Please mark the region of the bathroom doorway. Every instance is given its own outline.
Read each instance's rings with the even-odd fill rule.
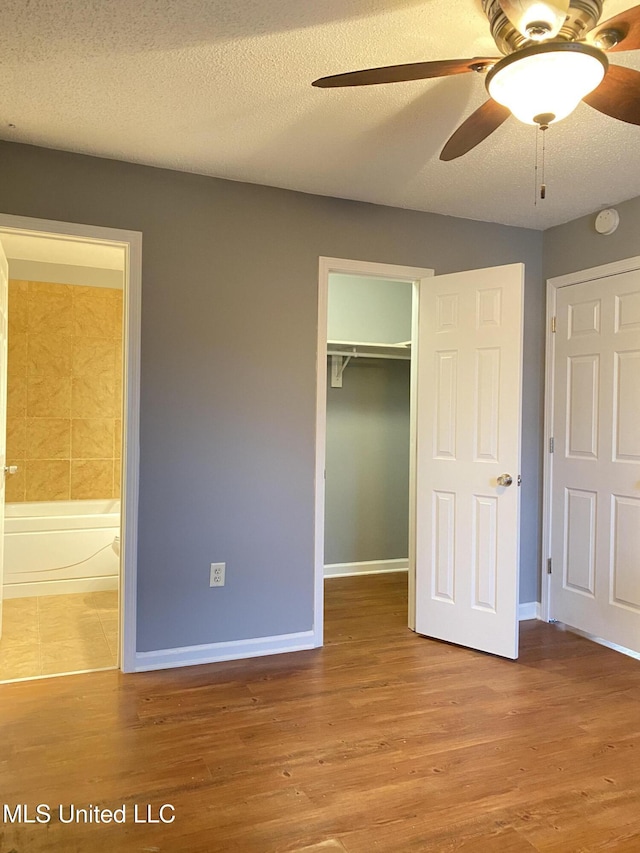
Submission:
[[[120,667],[131,670],[132,628],[135,568],[123,553],[135,538],[135,516],[126,483],[132,480],[137,494],[137,440],[132,454],[127,439],[137,427],[138,391],[137,374],[139,335],[133,328],[139,325],[139,274],[131,276],[132,242],[4,227],[0,217],[0,240],[8,260],[7,358],[1,366],[7,377],[7,396],[3,584],[3,628],[0,640],[0,682]],[[132,519],[128,525],[122,517],[121,509]],[[128,541],[120,540],[125,527]],[[131,294],[132,277],[138,281]]]

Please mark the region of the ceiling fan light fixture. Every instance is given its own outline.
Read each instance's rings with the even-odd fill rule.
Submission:
[[[602,51],[589,45],[570,42],[556,42],[530,46],[507,56],[489,71],[486,80],[487,90],[493,99],[509,109],[516,118],[527,124],[540,124],[536,119],[542,115],[554,122],[560,121],[571,113],[582,99],[600,84],[608,67],[608,60]]]
[[[517,0],[500,0],[500,5],[507,17],[520,33],[527,38],[534,40],[541,40],[556,37],[566,19],[568,4],[567,0]]]

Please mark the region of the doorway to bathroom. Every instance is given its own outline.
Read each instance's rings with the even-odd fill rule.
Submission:
[[[4,466],[2,606],[2,633],[0,637],[0,682],[119,667],[130,669],[135,647],[135,565],[132,558],[136,529],[139,315],[140,235],[59,223],[25,223],[36,227],[20,228],[16,218],[0,217],[0,241],[6,259],[6,355],[1,356],[7,428],[2,430]]]

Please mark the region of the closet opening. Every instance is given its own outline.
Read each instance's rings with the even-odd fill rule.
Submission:
[[[325,527],[325,577],[392,572],[407,572],[409,551],[410,389],[412,307],[412,284],[408,282],[333,273],[329,277],[328,310]]]
[[[415,409],[414,394],[419,279],[433,274],[431,270],[321,259],[321,290],[326,298],[324,306],[321,293],[320,326],[324,326],[318,345],[325,351],[325,372],[318,388],[318,447],[324,493],[317,527],[316,548],[322,564],[316,567],[317,601],[326,582],[334,589],[338,578],[354,579],[345,583],[345,619],[368,584],[357,579],[380,575],[378,590],[390,589],[406,611],[408,594],[408,614],[403,623],[413,627],[414,552],[415,548],[413,505],[415,469],[414,450]],[[316,625],[321,624],[323,611],[316,608]]]

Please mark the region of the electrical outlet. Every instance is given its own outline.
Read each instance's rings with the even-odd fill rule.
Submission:
[[[226,563],[210,563],[210,587],[220,587],[225,585],[225,581]]]

